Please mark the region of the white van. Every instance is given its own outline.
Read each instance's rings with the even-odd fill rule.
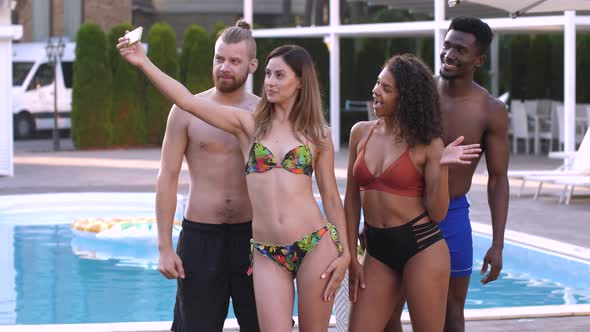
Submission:
[[[51,130],[54,126],[54,91],[52,65],[48,61],[45,48],[46,43],[40,42],[38,43],[19,43],[13,44],[13,86],[12,90],[14,134],[16,138],[28,138],[33,136],[37,130]],[[73,63],[75,56],[75,43],[66,43],[61,63],[57,64],[56,68],[58,123],[59,129],[70,129],[70,123],[72,92]]]

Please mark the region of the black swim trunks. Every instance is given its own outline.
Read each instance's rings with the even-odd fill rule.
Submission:
[[[185,279],[178,279],[177,283],[178,287],[174,312],[174,320],[171,330],[177,332],[221,332],[228,312],[229,302],[231,297],[234,312],[242,332],[258,332],[259,328],[255,303],[252,277],[247,275],[249,264],[250,242],[252,235],[251,222],[236,224],[206,224],[189,221],[185,219],[183,223],[183,229],[180,234],[177,248],[177,252],[181,259],[185,273]]]

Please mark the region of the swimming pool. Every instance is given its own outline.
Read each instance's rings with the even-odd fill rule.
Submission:
[[[141,246],[124,246],[112,252],[114,258],[84,250],[78,250],[68,225],[75,219],[93,217],[126,217],[153,216],[154,194],[119,194],[107,193],[77,194],[4,196],[0,200],[0,302],[0,325],[17,324],[48,324],[159,321],[171,321],[176,283],[162,277],[157,270],[157,252],[155,241]],[[478,271],[473,274],[466,308],[483,308],[590,303],[590,263],[511,243],[506,243],[504,251],[504,268],[500,280],[485,286],[480,285]],[[474,238],[475,268],[481,267],[481,260],[491,241],[489,237],[475,234]],[[180,205],[177,210],[177,219],[182,215]]]

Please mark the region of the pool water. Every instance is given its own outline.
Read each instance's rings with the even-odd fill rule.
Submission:
[[[590,303],[590,262],[574,259],[545,251],[505,241],[503,253],[503,268],[499,279],[486,285],[482,285],[480,281],[482,277],[480,271],[483,264],[483,258],[491,243],[491,237],[475,233],[473,237],[474,255],[474,266],[465,307],[475,309],[484,308],[551,305],[559,305],[586,304]]]
[[[46,324],[61,323],[145,321],[172,320],[171,314],[176,286],[176,281],[165,279],[157,270],[157,249],[152,249],[151,257],[155,258],[151,262],[145,259],[138,261],[119,259],[98,260],[78,257],[72,250],[72,233],[68,225],[56,225],[52,226],[18,226],[14,228],[14,250],[16,298],[14,314],[3,312],[0,317],[4,318],[1,324]],[[149,256],[144,252],[143,257]]]
[[[78,218],[89,217],[139,216],[148,216],[149,207],[136,207],[131,209],[128,202],[118,207],[111,205],[100,207],[100,203],[94,204],[91,214],[80,205],[53,213],[44,210],[37,212],[29,208],[17,209],[4,209],[0,201],[0,315],[0,324],[46,324],[157,321],[168,321],[172,319],[176,281],[164,279],[157,270],[157,250],[155,241],[139,244],[121,246],[112,250],[110,258],[107,251],[95,252],[86,248],[81,249],[78,239],[73,236],[68,223]],[[484,286],[480,282],[479,272],[475,270],[471,281],[466,308],[483,308],[590,303],[590,264],[518,245],[506,243],[504,251],[504,268],[499,280]],[[481,268],[481,260],[491,241],[489,237],[474,235],[475,260],[474,269]],[[230,304],[228,318],[234,317]]]

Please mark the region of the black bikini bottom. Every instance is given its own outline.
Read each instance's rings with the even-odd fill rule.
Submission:
[[[396,272],[402,273],[405,265],[411,257],[435,243],[443,239],[442,234],[437,224],[431,220],[423,224],[414,225],[419,221],[428,215],[425,212],[404,225],[388,228],[379,228],[373,227],[365,223],[366,230],[367,250],[369,255],[383,263]]]

